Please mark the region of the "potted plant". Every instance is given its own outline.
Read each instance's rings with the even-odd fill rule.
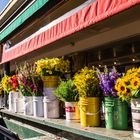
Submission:
[[[135,137],[136,137],[140,138],[140,134],[137,132],[139,132],[140,120],[140,112],[139,114],[140,106],[140,68],[133,68],[129,70],[128,70],[124,76],[120,79],[119,78],[116,84],[116,90],[118,91],[118,95],[121,99],[126,101],[129,102],[131,101],[131,105],[132,119],[134,132],[133,132]]]
[[[79,105],[80,109],[80,113],[81,125],[84,126],[100,126],[101,119],[100,112],[100,107],[101,103],[100,94],[99,79],[97,75],[96,71],[94,67],[91,68],[85,67],[75,74],[74,79],[74,85],[75,85],[79,95],[80,99]]]
[[[65,102],[65,108],[66,116],[66,120],[69,121],[79,122],[80,120],[78,105],[78,95],[72,80],[70,79],[66,81],[61,81],[59,86],[58,86],[54,92],[54,93],[58,99],[59,99],[64,102]]]
[[[24,114],[27,115],[33,115],[33,113],[35,117],[38,116],[40,117],[44,115],[43,104],[43,83],[40,76],[38,74],[37,76],[35,65],[32,65],[26,62],[25,62],[23,66],[21,66],[17,67],[17,72],[19,76],[18,75],[19,81],[19,88],[21,92],[24,97]]]
[[[4,91],[4,93],[9,93],[8,96],[9,110],[10,111],[14,111],[14,104],[13,100],[14,96],[12,90],[13,92],[13,88],[10,78],[12,77],[5,75],[4,76],[1,81],[2,86]]]
[[[44,111],[43,98],[44,94],[43,96],[43,82],[40,76],[38,75],[36,75],[32,77],[33,87],[32,93],[33,95],[33,101],[34,115],[36,117],[43,117],[44,115]]]
[[[69,68],[69,61],[62,58],[46,58],[44,59],[39,60],[35,63],[36,65],[36,70],[39,75],[41,75],[41,76],[43,80],[44,85],[43,89],[44,97],[43,103],[44,101],[44,117],[47,118],[59,118],[59,102],[56,98],[56,97],[53,93],[53,92],[59,84],[60,76],[65,73],[68,72]],[[52,108],[53,106],[53,109],[49,109]],[[49,112],[49,113],[46,112],[50,111]]]
[[[64,58],[46,58],[44,59],[38,60],[36,63],[36,70],[39,75],[41,75],[44,82],[44,87],[57,87],[59,79],[59,75],[60,76],[65,73],[68,72],[69,68],[69,61],[67,60],[62,59]]]
[[[121,74],[116,71],[115,67],[113,67],[109,73],[109,69],[108,71],[107,67],[105,67],[104,72],[100,72],[98,69],[98,73],[100,81],[100,86],[103,92],[104,98],[105,116],[105,124],[106,128],[111,128],[124,130],[128,128],[128,104],[124,101],[118,98],[117,91],[115,88],[116,80],[121,77]]]
[[[19,87],[18,76],[16,75],[14,75],[10,77],[10,80],[13,90],[9,92],[11,93],[13,97],[14,111],[15,112],[19,113],[23,113],[23,100],[19,97],[21,97],[21,92],[19,91]]]

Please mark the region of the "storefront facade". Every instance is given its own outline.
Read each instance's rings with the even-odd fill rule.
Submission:
[[[34,29],[36,25],[40,28],[37,24],[39,22],[37,19],[33,26],[26,25],[26,28],[22,28],[20,32],[16,32],[15,35],[8,39],[11,43],[11,49],[5,49],[7,45],[3,45],[3,50],[1,63],[5,63],[11,60],[11,67],[15,61],[19,62],[24,61],[25,57],[29,60],[29,58],[36,60],[45,56],[50,57],[69,55],[82,51],[86,51],[90,49],[95,48],[97,58],[96,58],[96,65],[100,65],[98,63],[102,58],[102,54],[103,54],[102,50],[108,46],[114,46],[114,44],[121,44],[121,42],[129,42],[132,51],[134,51],[135,41],[138,37],[139,31],[138,27],[139,23],[138,11],[139,9],[138,1],[126,1],[120,2],[114,1],[106,2],[104,5],[102,1],[87,1],[78,7],[67,13],[67,14],[63,15],[51,22],[51,17],[55,16],[57,17],[55,10],[49,15],[50,19],[50,23],[34,33],[35,29]],[[1,32],[1,37],[2,43],[6,42],[6,32],[14,32],[9,28],[12,28],[13,24],[11,25]],[[117,59],[117,53],[116,51],[117,47],[112,47],[112,59]],[[66,6],[71,5],[74,3],[66,3],[56,10],[63,9]],[[40,23],[43,27],[43,19]],[[30,33],[26,30],[31,30],[31,33]],[[66,11],[64,9],[62,13]],[[131,18],[125,18],[129,16]],[[133,40],[130,42],[130,38]],[[106,65],[105,63],[102,64]]]
[[[123,73],[128,69],[132,67],[139,66],[140,60],[140,51],[139,47],[140,43],[139,39],[140,35],[140,27],[139,29],[140,21],[139,13],[140,5],[140,0],[93,0],[71,1],[59,0],[55,1],[48,0],[44,0],[41,2],[38,0],[34,0],[31,2],[26,1],[10,18],[10,14],[14,10],[22,3],[13,1],[13,6],[11,6],[10,13],[4,13],[0,15],[1,20],[0,27],[1,60],[0,65],[4,67],[8,74],[15,72],[15,64],[22,64],[26,61],[32,63],[39,59],[47,57],[51,58],[54,57],[59,57],[63,56],[71,61],[71,75],[84,66],[93,66],[93,65],[102,69],[105,65],[109,68],[116,66],[118,70]],[[17,18],[12,18],[15,16]]]

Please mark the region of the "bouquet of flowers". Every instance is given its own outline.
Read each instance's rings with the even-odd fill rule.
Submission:
[[[35,63],[36,65],[36,70],[37,74],[41,75],[42,76],[52,75],[55,76],[59,76],[64,73],[68,72],[69,68],[69,64],[70,64],[68,60],[64,60],[63,58],[46,58],[44,59],[39,60]]]
[[[80,97],[96,97],[100,95],[99,79],[97,75],[97,73],[94,67],[90,69],[91,68],[85,67],[75,74],[74,79],[74,85],[76,86],[78,93]]]
[[[121,78],[118,79],[116,83],[115,88],[118,92],[118,96],[123,100],[130,101],[130,100],[132,97],[135,98],[140,98],[140,68],[133,68],[129,70],[128,70],[125,75]]]
[[[2,78],[1,83],[4,91],[8,93],[13,90],[14,90],[10,79],[11,79],[11,77],[6,75]]]
[[[104,96],[117,97],[117,90],[115,88],[116,80],[121,77],[121,74],[116,71],[115,67],[114,66],[111,72],[108,71],[107,67],[105,67],[104,72],[100,72],[98,68],[97,72],[98,70],[98,74],[100,81],[100,87],[102,90],[104,94]]]
[[[17,67],[18,78],[19,84],[19,89],[23,95],[24,96],[43,96],[43,83],[40,76],[38,75],[37,75],[35,67],[35,65],[32,65],[26,62],[25,61],[24,66],[21,66]]]
[[[18,77],[16,75],[12,75],[14,76],[10,77],[10,81],[14,91],[15,91],[19,88]]]

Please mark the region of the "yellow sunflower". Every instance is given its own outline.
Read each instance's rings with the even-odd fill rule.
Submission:
[[[135,78],[131,80],[131,83],[132,89],[136,90],[137,89],[140,87],[140,78],[136,77]]]
[[[137,72],[137,68],[131,68],[133,69],[129,69],[126,74],[126,75],[131,74]]]
[[[118,88],[118,92],[122,94],[125,94],[126,93],[126,89],[125,85],[119,85]]]
[[[115,89],[118,90],[119,88],[119,86],[122,80],[123,79],[119,78],[116,80]]]
[[[132,93],[130,88],[128,86],[126,89],[127,96],[129,97],[133,94],[130,93]]]

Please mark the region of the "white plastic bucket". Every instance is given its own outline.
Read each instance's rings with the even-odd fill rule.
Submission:
[[[3,98],[4,97],[0,96],[0,108],[3,108]]]
[[[24,111],[24,102],[23,98],[18,98],[16,99],[15,97],[14,102],[14,112],[19,113],[23,113]]]
[[[56,88],[55,87],[53,88],[48,88],[44,87],[43,90],[44,97],[45,96],[49,96],[47,95],[53,94],[53,93]]]
[[[44,111],[43,100],[43,96],[34,96],[33,98],[33,102],[34,116],[37,117],[43,117],[44,115]]]
[[[19,95],[19,92],[16,92],[13,91],[9,92],[9,111],[15,112],[14,111],[14,99],[17,99]]]
[[[140,99],[132,99],[131,102],[131,107],[132,115],[133,129],[133,133],[135,137],[140,138]]]
[[[66,117],[66,121],[76,122],[80,122],[80,116],[79,112],[78,103],[76,102],[65,102],[65,107]]]
[[[53,118],[51,119],[59,118],[59,102],[55,95],[51,94],[47,95],[49,96],[44,96],[44,101],[43,99],[44,105],[44,118]]]
[[[13,91],[12,94],[13,94],[13,98],[17,98],[15,99],[19,98],[19,96],[20,92]]]
[[[24,105],[24,115],[33,115],[33,97],[31,96],[25,96],[23,97]]]

